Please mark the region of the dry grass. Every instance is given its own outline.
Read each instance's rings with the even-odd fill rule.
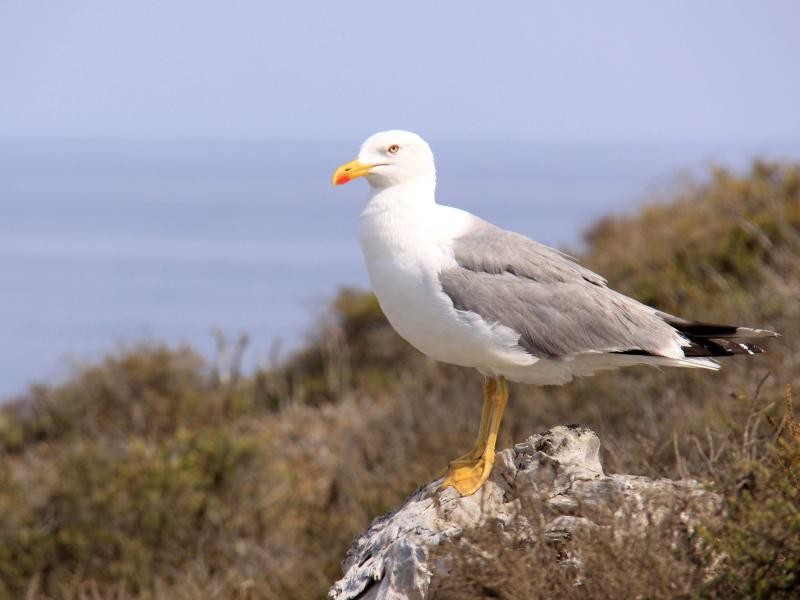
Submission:
[[[466,600],[484,598],[496,598],[506,600],[532,600],[548,598],[580,599],[589,598],[671,598],[689,595],[703,587],[705,576],[702,557],[688,538],[676,541],[672,531],[683,529],[677,514],[667,522],[648,528],[642,536],[623,535],[611,528],[602,526],[590,530],[578,531],[567,539],[550,539],[542,532],[537,533],[535,543],[527,538],[509,539],[488,528],[473,532],[469,539],[438,549],[449,569],[438,581],[432,597],[438,600]]]
[[[0,411],[0,598],[34,597],[51,598],[323,598],[354,535],[446,466],[447,460],[470,446],[479,417],[480,380],[477,374],[431,362],[414,351],[390,329],[371,295],[348,291],[338,297],[331,322],[307,348],[282,367],[245,376],[237,374],[235,345],[224,365],[211,365],[188,348],[132,347],[82,371],[62,387],[36,386],[18,403]],[[800,386],[800,167],[757,164],[745,177],[718,170],[707,183],[690,186],[668,205],[654,205],[633,216],[608,220],[590,231],[585,262],[604,273],[614,287],[686,316],[766,327],[783,332],[762,357],[728,359],[721,374],[636,369],[602,375],[559,388],[514,387],[499,446],[560,423],[578,422],[600,432],[607,471],[676,477],[692,475],[713,483],[726,495],[731,516],[722,529],[707,529],[705,546],[725,555],[713,580],[702,584],[700,573],[709,557],[666,544],[664,530],[654,528],[645,539],[620,541],[600,534],[573,543],[585,566],[580,588],[568,570],[551,568],[564,548],[501,546],[480,539],[491,560],[463,557],[471,577],[449,580],[438,592],[441,597],[629,597],[788,595],[798,587],[787,569],[798,567],[797,424],[790,416],[780,417],[785,384]]]

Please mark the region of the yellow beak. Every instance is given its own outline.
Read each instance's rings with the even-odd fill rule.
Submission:
[[[332,184],[335,186],[342,185],[354,179],[368,174],[375,165],[361,163],[356,159],[337,168],[332,177]]]

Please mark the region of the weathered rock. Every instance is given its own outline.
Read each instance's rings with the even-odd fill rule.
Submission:
[[[497,524],[498,529],[513,528],[516,535],[543,536],[550,540],[568,537],[578,529],[610,525],[633,533],[670,518],[690,530],[699,518],[718,513],[721,504],[718,496],[705,490],[700,483],[690,480],[651,479],[638,476],[604,474],[599,458],[600,441],[595,431],[575,426],[559,426],[498,453],[491,477],[476,495],[461,498],[453,488],[438,490],[438,480],[418,489],[395,511],[376,519],[365,533],[355,539],[343,563],[343,577],[328,591],[331,600],[371,600],[422,599],[426,597],[435,576],[430,550],[445,540],[458,540],[464,533],[489,523]]]

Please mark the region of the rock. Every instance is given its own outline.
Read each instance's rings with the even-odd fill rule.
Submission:
[[[432,565],[431,549],[447,540],[459,540],[464,533],[490,523],[502,530],[513,530],[534,539],[542,535],[549,540],[567,539],[579,529],[608,526],[634,533],[678,515],[678,521],[689,531],[700,518],[717,514],[721,506],[721,499],[694,480],[653,479],[629,475],[605,475],[599,459],[600,439],[594,431],[576,426],[558,426],[497,454],[492,476],[476,494],[461,498],[453,488],[438,490],[439,480],[419,488],[396,510],[374,520],[367,531],[356,538],[343,563],[343,576],[329,591],[330,600],[385,600],[426,598],[441,564]]]

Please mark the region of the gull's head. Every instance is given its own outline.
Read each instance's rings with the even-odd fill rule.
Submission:
[[[417,179],[425,179],[435,182],[435,169],[433,155],[429,145],[417,134],[401,130],[393,130],[374,134],[365,140],[356,159],[339,167],[334,173],[332,179],[333,185],[341,185],[364,175],[373,188],[384,188],[413,181]]]

